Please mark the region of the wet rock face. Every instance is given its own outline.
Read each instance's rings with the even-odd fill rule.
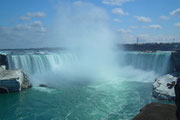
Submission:
[[[27,75],[25,75],[23,71],[19,70],[7,70],[3,69],[0,65],[0,93],[18,92],[24,89],[26,89],[32,86],[28,79]]]
[[[180,50],[177,51],[173,52],[172,52],[171,56],[176,70],[176,72],[180,73]]]
[[[176,112],[177,120],[180,120],[180,78],[178,78],[177,84],[175,86],[175,90],[176,100],[175,98],[176,104],[176,109],[177,107]]]
[[[176,83],[174,80],[173,82],[169,83],[167,83],[168,90],[169,89],[175,88],[174,87]]]
[[[9,68],[8,64],[8,60],[6,55],[4,55],[0,54],[0,66],[4,65],[4,67],[5,65],[7,70]]]
[[[177,79],[177,77],[172,76],[174,75],[168,74],[163,76],[162,76],[156,79],[154,83],[153,84],[153,93],[152,91],[153,97],[154,97],[160,100],[175,100],[175,96],[174,87],[176,83]]]
[[[29,80],[29,77],[23,72],[22,71],[23,77],[23,81],[21,87],[22,91],[24,89],[31,88],[32,86],[32,85]]]
[[[9,93],[9,90],[5,87],[0,87],[0,93]]]

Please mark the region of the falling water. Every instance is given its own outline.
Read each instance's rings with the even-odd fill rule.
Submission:
[[[71,66],[74,64],[78,64],[79,58],[77,55],[63,51],[61,52],[54,52],[43,54],[39,53],[23,54],[9,54],[8,57],[8,61],[10,69],[22,69],[23,71],[29,75],[32,75],[36,73],[40,74],[44,73],[48,71],[55,71],[58,69],[64,68],[66,66]],[[169,52],[158,52],[154,53],[136,52],[119,52],[119,57],[117,61],[119,61],[119,67],[131,66],[137,69],[139,69],[147,71],[153,71],[159,74],[164,74],[168,72],[172,71],[171,64],[170,55],[172,54]]]
[[[29,52],[23,51],[18,54],[8,53],[8,61],[10,69],[22,69],[30,76],[30,81],[34,83],[33,88],[20,94],[12,94],[15,96],[10,96],[10,94],[0,99],[0,107],[5,108],[0,110],[0,118],[5,119],[29,119],[27,118],[41,119],[86,120],[130,120],[139,110],[142,106],[154,100],[151,98],[152,83],[157,76],[165,73],[169,70],[170,52],[165,53],[159,52],[155,53],[123,52],[114,51],[115,42],[114,41],[114,35],[109,27],[109,18],[107,12],[102,8],[100,8],[90,3],[77,1],[73,3],[61,3],[58,7],[56,20],[54,23],[54,27],[49,38],[51,41],[47,44],[54,44],[58,46],[62,45],[69,51],[49,52],[45,53],[33,51]],[[35,86],[35,83],[41,84],[42,83],[47,84],[50,88],[42,88]]]

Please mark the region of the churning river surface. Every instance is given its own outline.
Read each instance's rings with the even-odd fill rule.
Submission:
[[[33,84],[33,88],[18,93],[2,94],[0,96],[0,120],[131,120],[145,104],[149,103],[156,100],[152,98],[152,83],[156,77],[157,77],[170,71],[170,52],[142,53],[144,52],[120,52],[118,66],[120,69],[116,70],[116,74],[112,73],[111,69],[102,72],[99,77],[90,70],[90,76],[83,72],[84,69],[79,72],[73,72],[65,67],[73,65],[74,61],[78,61],[78,57],[66,52],[51,52],[45,51],[41,52],[37,51],[25,52],[17,52],[3,51],[3,53],[8,55],[8,61],[10,69],[23,69],[25,73],[29,76],[31,81]],[[45,88],[37,86],[40,84],[46,84],[50,87]],[[77,73],[79,75],[74,75],[73,73]],[[98,77],[92,77],[91,75],[94,75]]]

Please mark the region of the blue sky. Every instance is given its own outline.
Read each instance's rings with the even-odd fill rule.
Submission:
[[[117,36],[117,41],[120,43],[132,43],[136,42],[136,38],[139,37],[141,43],[148,42],[173,42],[174,38],[176,42],[180,42],[180,0],[80,0],[84,3],[89,3],[97,7],[103,9],[107,13],[109,17],[108,24],[110,28]],[[6,48],[39,47],[48,47],[48,42],[51,38],[46,35],[52,30],[52,26],[55,26],[54,22],[57,17],[58,6],[62,0],[1,0],[0,3],[0,48]],[[67,2],[69,4],[80,1],[78,0],[63,0],[63,2]]]

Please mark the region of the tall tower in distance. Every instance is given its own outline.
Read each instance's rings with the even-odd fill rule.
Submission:
[[[139,42],[139,38],[137,36],[137,45]]]
[[[175,38],[173,38],[173,43],[175,43]]]

